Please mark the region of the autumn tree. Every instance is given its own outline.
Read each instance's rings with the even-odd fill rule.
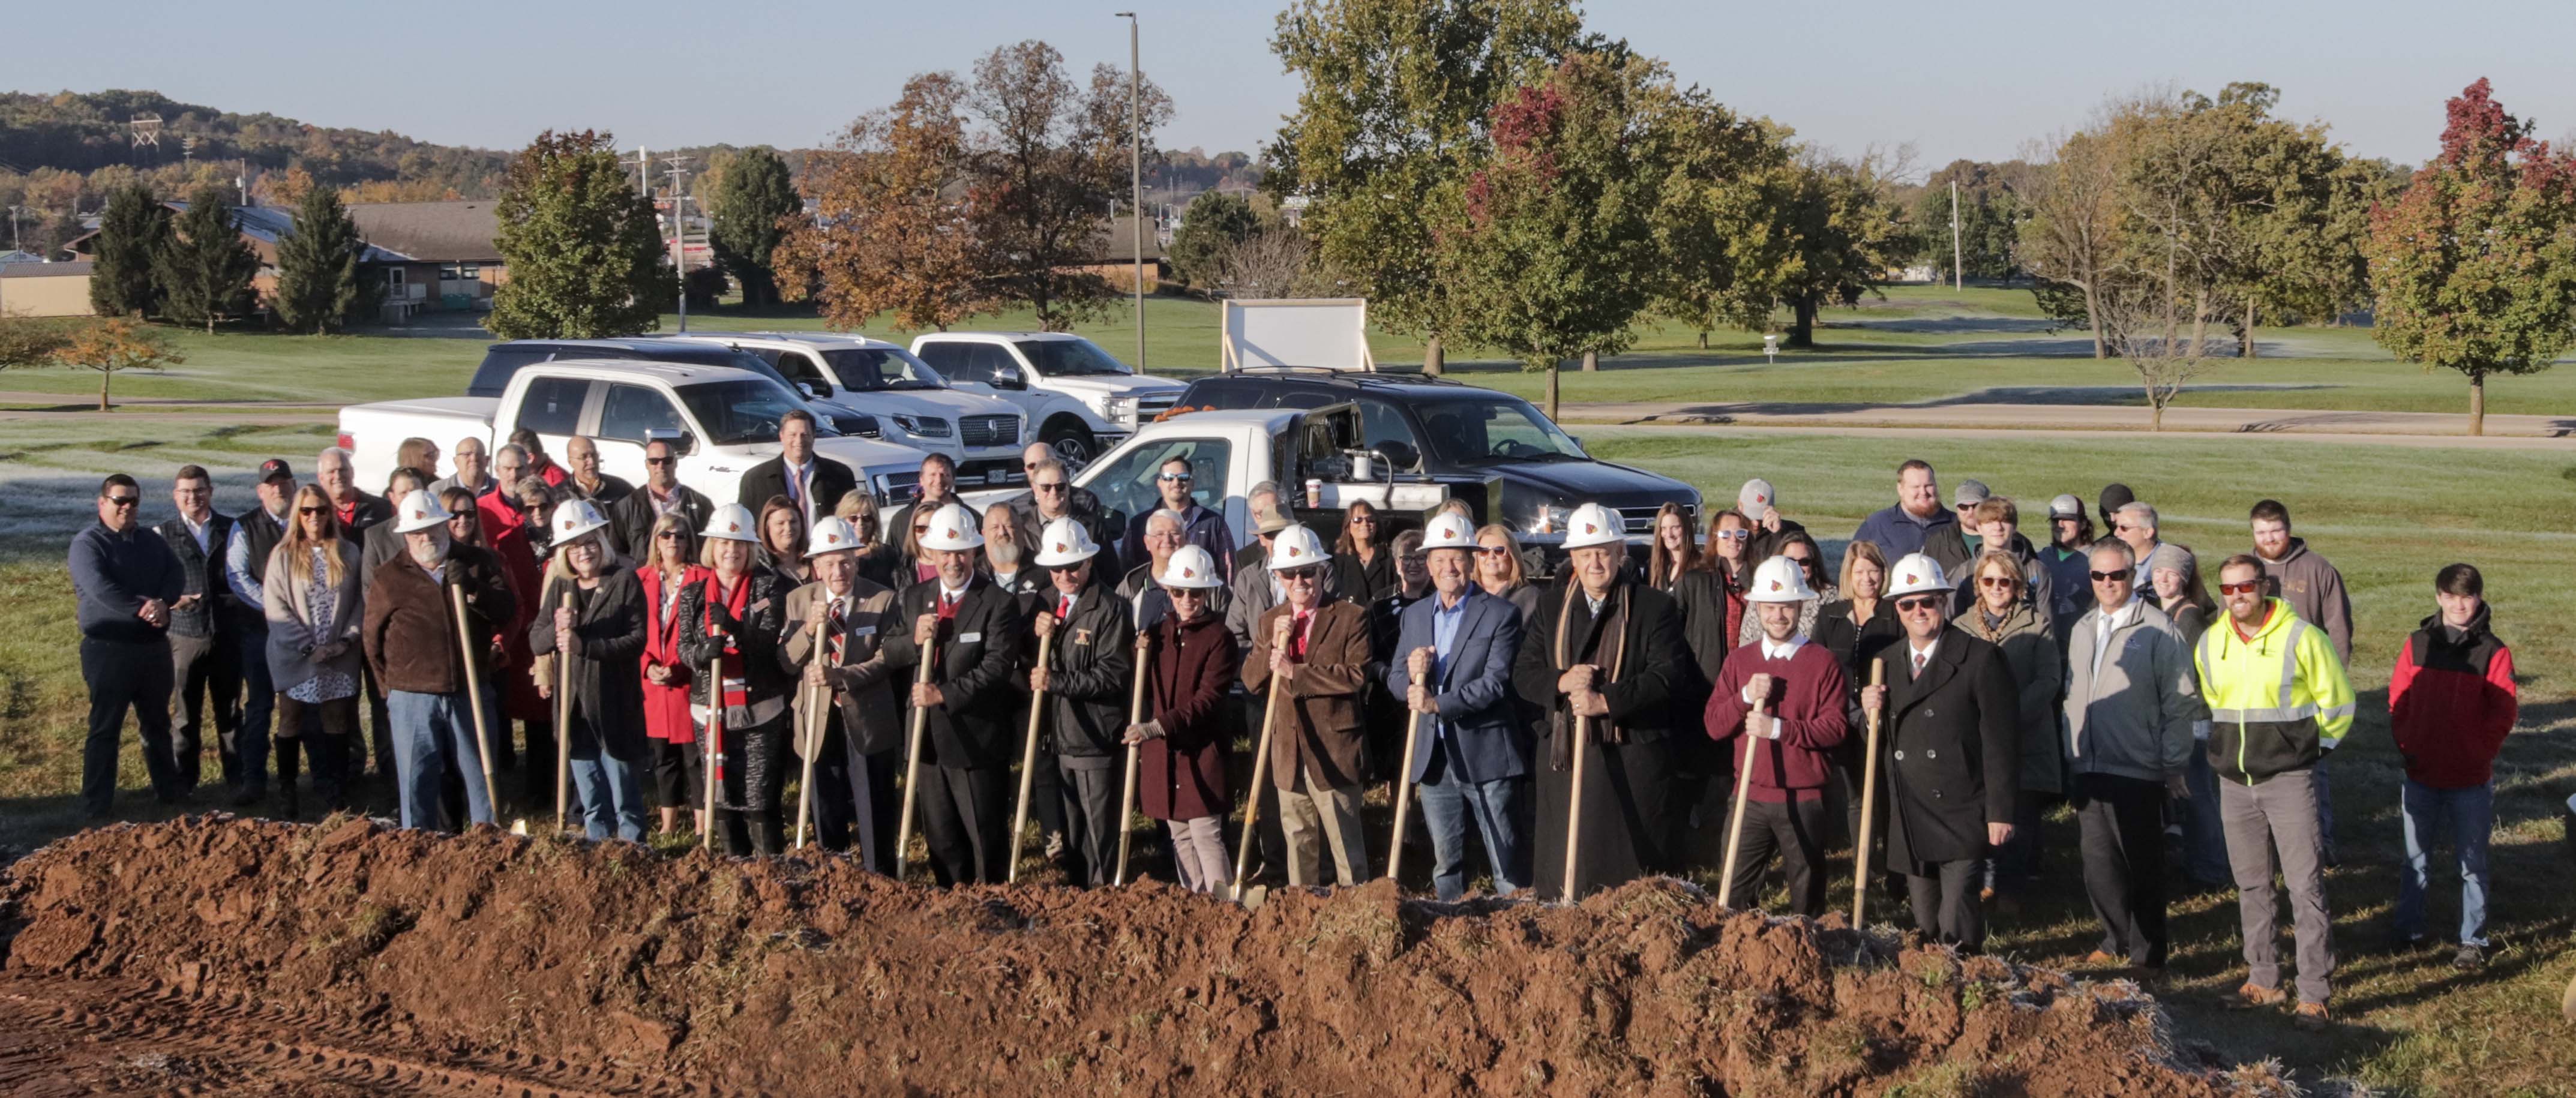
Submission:
[[[1220,257],[1264,229],[1262,220],[1245,197],[1211,190],[1199,194],[1186,208],[1181,226],[1175,233],[1168,253],[1179,274],[1203,290],[1216,284]]]
[[[818,299],[824,318],[836,327],[854,330],[889,312],[899,328],[943,330],[993,306],[979,273],[973,218],[964,196],[968,157],[959,83],[947,73],[913,76],[894,106],[856,119],[830,149],[809,159],[805,189],[817,203],[816,216],[788,232],[773,253],[781,290],[786,300]]]
[[[243,238],[225,187],[210,184],[193,191],[186,209],[171,221],[171,235],[164,241],[152,267],[166,317],[180,324],[201,324],[211,334],[217,321],[249,314],[257,302],[251,286],[262,265],[258,255]]]
[[[1566,359],[1616,354],[1635,339],[1633,323],[1655,291],[1654,214],[1664,178],[1653,158],[1655,133],[1674,96],[1669,78],[1656,62],[1619,51],[1575,54],[1492,108],[1490,162],[1434,195],[1436,272],[1461,298],[1456,332],[1468,342],[1501,348],[1531,369],[1548,371],[1547,411],[1556,412],[1560,364]]]
[[[1281,197],[1303,195],[1311,204],[1303,219],[1321,265],[1346,275],[1370,301],[1371,320],[1390,330],[1426,340],[1424,372],[1438,374],[1462,312],[1434,257],[1434,195],[1483,167],[1493,109],[1524,87],[1536,83],[1579,45],[1583,34],[1579,15],[1569,0],[1298,0],[1279,16],[1271,46],[1301,86],[1297,106],[1269,148],[1264,188]]]
[[[804,210],[785,162],[769,147],[752,147],[732,157],[712,191],[708,207],[713,222],[708,241],[717,263],[741,285],[742,303],[749,308],[773,305],[779,300],[772,255]]]
[[[2401,359],[2459,371],[2470,379],[2469,434],[2482,434],[2486,379],[2493,374],[2518,375],[2545,371],[2576,337],[2576,158],[2531,137],[2531,124],[2506,112],[2483,77],[2449,101],[2440,154],[2416,172],[2399,199],[2374,211],[2367,248],[2376,306],[2374,338]]]
[[[327,334],[346,325],[373,288],[362,261],[368,246],[335,191],[329,188],[305,187],[294,217],[292,234],[278,242],[278,276],[272,305],[279,321],[290,330]]]
[[[170,235],[169,212],[147,187],[125,186],[112,192],[101,217],[90,288],[93,310],[100,316],[148,316],[159,312],[160,297],[153,266]]]
[[[619,162],[611,134],[594,131],[556,133],[547,130],[512,161],[502,195],[494,207],[500,224],[496,245],[510,274],[496,292],[485,327],[502,338],[598,338],[631,335],[655,328],[663,306],[676,298],[674,274],[664,263],[664,246],[653,208]]]
[[[1093,268],[1106,252],[1108,225],[1104,213],[1129,195],[1130,113],[1128,74],[1108,65],[1095,66],[1086,87],[1068,76],[1061,53],[1042,41],[1030,40],[998,48],[977,62],[962,102],[966,115],[981,126],[972,133],[969,214],[981,272],[989,292],[1007,300],[1026,300],[1045,331],[1064,331],[1077,321],[1102,315],[1120,300],[1120,292]],[[1140,88],[1144,155],[1152,156],[1151,136],[1172,114],[1170,97],[1148,79]]]
[[[129,317],[109,317],[78,327],[56,352],[53,359],[62,366],[95,370],[101,374],[98,411],[110,411],[110,382],[116,373],[134,369],[157,369],[184,362],[185,356],[173,348],[165,334]]]
[[[1682,94],[1666,116],[1660,142],[1668,168],[1653,218],[1657,253],[1652,312],[1692,328],[1705,349],[1710,331],[1723,327],[1758,329],[1766,325],[1774,305],[1766,274],[1786,260],[1788,239],[1780,212],[1772,203],[1777,179],[1793,168],[1786,129],[1765,119],[1741,117],[1693,89]]]

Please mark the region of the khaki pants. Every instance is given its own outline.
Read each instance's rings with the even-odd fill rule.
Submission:
[[[1313,787],[1310,776],[1302,771],[1295,778],[1295,788],[1278,790],[1281,824],[1286,843],[1290,886],[1320,885],[1320,838],[1330,844],[1339,884],[1356,885],[1365,882],[1368,866],[1360,814],[1362,791],[1360,787]]]

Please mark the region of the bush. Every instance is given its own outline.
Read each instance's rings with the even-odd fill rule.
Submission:
[[[710,309],[716,306],[729,287],[726,275],[719,267],[702,267],[688,271],[683,281],[683,290],[691,309]]]

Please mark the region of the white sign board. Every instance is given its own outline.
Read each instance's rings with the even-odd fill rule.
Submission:
[[[1233,370],[1286,367],[1373,371],[1375,365],[1367,344],[1366,299],[1359,298],[1223,300],[1220,369]]]

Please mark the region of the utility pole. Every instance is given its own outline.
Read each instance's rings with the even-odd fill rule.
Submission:
[[[1954,292],[1963,291],[1963,245],[1961,235],[1961,220],[1959,207],[1957,182],[1955,178],[1950,181],[1954,243]]]
[[[20,237],[20,218],[26,207],[21,205],[12,205],[8,207],[11,224],[13,250],[23,251],[22,241]]]
[[[686,230],[684,218],[686,195],[684,182],[689,173],[684,166],[692,157],[675,154],[664,158],[671,184],[673,240],[672,253],[676,277],[680,284],[678,296],[678,332],[687,332],[688,312],[687,293],[685,287],[686,263],[685,246]]]
[[[1130,20],[1131,61],[1131,218],[1133,227],[1134,291],[1136,335],[1135,370],[1141,374],[1146,369],[1143,247],[1145,236],[1145,211],[1141,198],[1141,76],[1139,64],[1138,18],[1134,11],[1115,13]]]

